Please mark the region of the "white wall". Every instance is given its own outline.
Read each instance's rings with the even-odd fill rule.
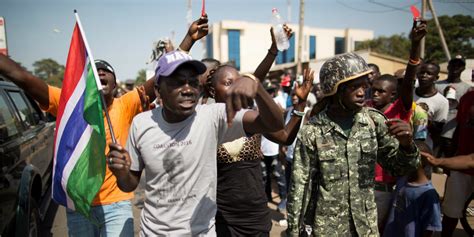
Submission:
[[[240,59],[241,71],[246,72],[253,72],[258,65],[265,56],[271,44],[270,28],[271,24],[265,24],[240,21],[235,21],[225,20],[211,25],[211,32],[213,36],[213,57],[223,62],[229,61],[228,54],[228,39],[227,30],[240,30]],[[304,38],[302,52],[303,57],[302,62],[309,61],[309,37],[312,35],[316,36],[316,59],[328,58],[334,56],[335,52],[335,37],[346,37],[346,51],[353,51],[355,42],[374,38],[374,32],[369,30],[349,29],[331,29],[317,28],[305,26],[304,31]],[[293,29],[295,40],[295,62],[298,55],[298,25],[290,24],[289,26]]]

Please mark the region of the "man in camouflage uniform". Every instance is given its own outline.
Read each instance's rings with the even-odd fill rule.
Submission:
[[[288,235],[298,236],[303,223],[312,226],[312,235],[319,236],[337,235],[348,236],[378,236],[376,205],[374,201],[374,169],[376,161],[394,176],[401,175],[416,168],[419,163],[419,153],[412,140],[412,134],[410,125],[400,120],[387,120],[381,112],[364,106],[364,93],[368,86],[368,75],[371,71],[364,60],[356,54],[348,53],[331,58],[322,67],[320,72],[321,86],[325,97],[317,107],[322,111],[317,111],[308,124],[300,130],[294,156],[294,167],[291,179],[291,186],[288,207]]]

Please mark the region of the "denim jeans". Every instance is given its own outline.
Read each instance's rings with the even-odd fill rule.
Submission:
[[[120,201],[120,202],[99,206],[93,206],[90,213],[92,220],[99,224],[97,225],[90,221],[82,215],[67,208],[67,223],[69,236],[74,237],[108,237],[122,236],[126,237],[130,236],[134,236],[134,230],[132,206],[131,201]]]

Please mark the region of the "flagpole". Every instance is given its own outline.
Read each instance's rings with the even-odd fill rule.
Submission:
[[[95,81],[101,98],[103,110],[104,110],[109,129],[109,130],[112,140],[113,143],[117,143],[116,137],[115,137],[112,125],[109,114],[107,110],[107,106],[105,102],[105,97],[103,93],[102,86],[100,82],[97,70],[92,53],[92,52],[89,47],[88,41],[87,41],[85,33],[83,30],[81,22],[78,14],[76,9],[74,9],[74,12],[78,26],[86,48],[86,50],[90,59]]]

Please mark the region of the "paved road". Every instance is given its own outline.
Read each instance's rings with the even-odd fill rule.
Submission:
[[[65,209],[62,207],[53,206],[49,211],[46,220],[46,227],[41,236],[56,236],[60,237],[67,236],[67,229],[66,220]],[[276,207],[274,203],[269,203],[269,206],[272,210],[272,218],[273,226],[270,235],[271,237],[275,237],[286,236],[284,232],[287,227],[280,226],[279,223],[280,220],[284,219],[285,215],[276,211]],[[138,236],[139,226],[140,214],[143,195],[143,183],[140,189],[136,193],[136,197],[134,201],[134,205],[133,210],[135,218],[135,236]],[[433,183],[438,192],[442,194],[444,191],[444,185],[442,181],[442,177],[433,173]],[[453,236],[458,237],[463,237],[468,236],[462,229],[461,225],[458,225],[457,229]],[[474,226],[474,217],[468,217],[468,220],[471,226]],[[278,202],[278,195],[274,193],[274,201]],[[471,203],[471,206],[474,206],[474,203]],[[434,236],[440,236],[438,233]]]

